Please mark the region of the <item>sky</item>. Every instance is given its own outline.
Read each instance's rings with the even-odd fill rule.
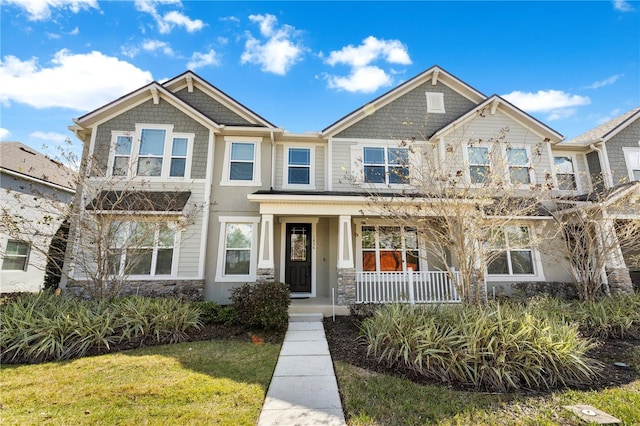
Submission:
[[[0,141],[20,141],[53,157],[56,147],[70,137],[76,150],[80,144],[67,127],[77,118],[154,80],[161,83],[189,69],[277,126],[291,132],[320,131],[352,111],[435,64],[487,96],[497,93],[569,139],[640,105],[640,1],[487,2],[483,1],[387,2],[312,2],[228,2],[161,0],[109,1],[87,0],[0,0]]]

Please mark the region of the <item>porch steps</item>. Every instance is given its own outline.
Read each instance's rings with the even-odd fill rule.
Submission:
[[[323,322],[323,313],[289,313],[289,322]]]

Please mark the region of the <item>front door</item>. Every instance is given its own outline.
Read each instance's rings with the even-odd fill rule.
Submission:
[[[292,293],[310,293],[312,284],[311,241],[311,224],[307,223],[286,223],[286,250],[285,273],[285,281],[289,286]]]

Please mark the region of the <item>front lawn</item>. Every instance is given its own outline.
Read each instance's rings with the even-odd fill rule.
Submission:
[[[0,414],[3,425],[48,424],[98,425],[126,424],[130,425],[187,424],[254,425],[257,421],[281,346],[274,344],[254,345],[247,342],[225,340],[195,342],[158,346],[75,360],[34,365],[2,365],[0,372]]]

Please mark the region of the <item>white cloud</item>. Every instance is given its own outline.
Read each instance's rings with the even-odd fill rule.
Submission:
[[[625,0],[613,0],[612,2],[615,10],[622,12],[629,12],[634,11],[634,9],[631,4],[631,3]]]
[[[543,91],[541,90],[537,92],[528,92],[514,91],[508,94],[501,96],[518,107],[530,113],[548,113],[547,120],[552,121],[569,117],[573,115],[577,112],[576,107],[590,104],[592,100],[587,96],[574,95],[558,90],[551,90]]]
[[[142,44],[142,49],[149,52],[154,52],[159,50],[163,52],[166,56],[174,56],[174,52],[168,43],[158,40],[145,40]]]
[[[193,52],[191,59],[187,64],[187,68],[193,70],[197,68],[201,68],[205,66],[212,65],[216,66],[220,64],[217,54],[212,48],[209,52],[204,53],[200,52]]]
[[[293,26],[285,25],[276,29],[277,19],[272,15],[250,15],[249,20],[260,25],[260,33],[268,39],[263,42],[255,38],[249,33],[247,33],[247,40],[245,44],[245,49],[241,56],[241,63],[251,63],[260,65],[262,70],[280,75],[285,75],[296,62],[300,61],[305,51],[304,45],[296,39],[300,34]]]
[[[64,141],[69,137],[68,135],[52,132],[45,132],[37,131],[30,134],[29,136],[33,138],[58,143],[66,142]]]
[[[187,32],[193,32],[201,30],[205,25],[202,20],[197,19],[193,20],[180,12],[174,10],[162,15],[158,11],[156,5],[174,5],[181,6],[181,2],[178,0],[135,0],[135,6],[138,11],[150,14],[156,22],[159,32],[163,34],[169,33],[176,26],[181,26],[185,28]]]
[[[3,128],[0,128],[0,140],[4,141],[8,140],[8,139],[11,134],[11,132],[7,129]]]
[[[391,85],[393,80],[385,71],[375,66],[366,66],[353,68],[351,73],[348,77],[333,76],[331,75],[327,76],[328,84],[329,88],[344,90],[349,92],[370,93],[374,92],[380,88]]]
[[[240,23],[240,19],[234,16],[230,16],[226,17],[220,17],[219,20],[223,22],[229,22]]]
[[[0,96],[0,102],[7,107],[12,102],[18,102],[37,108],[63,107],[79,111],[88,111],[112,100],[119,94],[125,94],[153,80],[151,73],[140,69],[129,63],[96,51],[85,54],[74,54],[66,49],[57,52],[48,67],[39,66],[37,57],[23,61],[15,56],[5,56],[0,63],[0,87],[4,88]]]
[[[139,52],[140,50],[138,47],[129,45],[127,46],[121,46],[121,54],[130,58],[134,58]]]
[[[385,71],[379,66],[372,64],[381,61],[388,64],[405,65],[410,65],[412,62],[408,53],[407,47],[398,40],[390,40],[378,39],[373,36],[369,36],[358,46],[348,45],[339,50],[330,52],[329,57],[325,59],[325,63],[331,66],[346,65],[351,68],[348,76],[326,75],[329,88],[345,90],[351,92],[371,93],[383,87],[393,84],[393,75],[399,72],[392,69]]]
[[[88,10],[92,8],[99,9],[98,2],[97,0],[2,0],[6,3],[15,5],[23,9],[27,12],[29,21],[43,21],[50,18],[52,9],[68,9],[75,14],[83,10]]]
[[[373,62],[381,59],[389,63],[404,65],[410,65],[412,62],[410,58],[406,47],[399,40],[380,40],[372,36],[370,36],[363,40],[362,44],[356,47],[349,45],[338,51],[332,51],[325,63],[334,66],[337,64],[345,64],[354,67],[360,67],[367,66]]]
[[[79,33],[79,29],[80,28],[76,27],[75,28],[67,34],[72,35],[78,35]]]
[[[586,88],[591,89],[597,89],[614,83],[619,79],[625,75],[622,74],[617,74],[603,80],[595,82],[592,84],[588,86],[586,86]]]

